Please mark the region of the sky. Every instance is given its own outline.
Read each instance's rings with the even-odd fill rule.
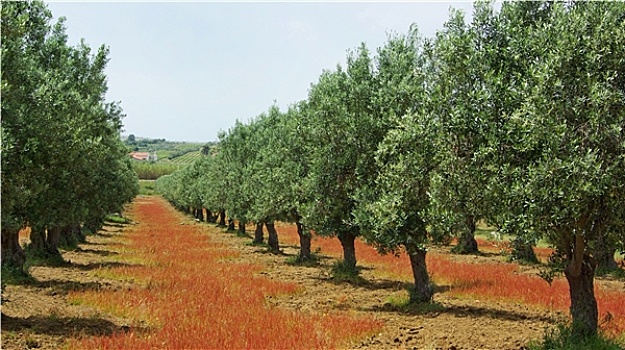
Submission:
[[[219,130],[228,131],[238,120],[245,123],[268,110],[275,103],[284,111],[290,105],[306,99],[311,84],[316,83],[323,70],[334,70],[338,64],[344,65],[348,51],[364,42],[371,52],[384,45],[390,33],[407,33],[411,24],[415,23],[424,37],[433,37],[449,17],[449,8],[461,9],[470,17],[473,3],[436,1],[426,2],[212,2],[204,1],[182,2],[130,2],[126,1],[92,2],[73,2],[45,1],[54,17],[64,16],[70,45],[76,45],[82,38],[94,51],[103,44],[110,50],[106,73],[108,80],[107,101],[120,101],[125,114],[123,134],[174,141],[204,142],[217,141]]]

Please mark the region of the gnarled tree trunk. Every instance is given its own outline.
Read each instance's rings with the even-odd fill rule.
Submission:
[[[538,259],[535,254],[532,243],[526,240],[521,237],[516,237],[511,241],[512,248],[511,255],[511,259],[515,261],[522,261],[534,263],[538,263]]]
[[[468,217],[465,221],[466,228],[462,232],[458,240],[458,244],[452,251],[459,254],[471,254],[479,252],[477,242],[474,237],[476,228],[475,219],[472,217]]]
[[[61,256],[60,252],[58,249],[61,237],[62,227],[56,226],[52,226],[54,227],[48,228],[46,243],[47,243],[46,251],[49,256]]]
[[[568,254],[570,262],[564,271],[566,277],[569,285],[571,304],[570,308],[573,324],[573,329],[574,333],[584,336],[592,336],[597,334],[598,322],[598,313],[597,302],[594,293],[594,275],[597,264],[595,260],[585,252],[585,242],[582,235],[576,235],[574,244],[572,254]]]
[[[85,242],[86,238],[82,234],[80,228],[80,224],[69,224],[62,227],[60,234],[59,245],[63,246],[74,247],[80,242]]]
[[[196,218],[201,222],[205,221],[204,220],[204,209],[201,207],[197,209],[197,214]]]
[[[304,228],[302,224],[298,221],[296,223],[297,231],[300,241],[300,250],[298,258],[298,261],[303,262],[311,259],[311,232],[304,232]]]
[[[260,244],[264,242],[263,229],[263,222],[257,222],[255,231],[253,243],[256,244]]]
[[[211,223],[216,223],[216,218],[213,214],[209,209],[206,209],[206,222]]]
[[[357,262],[356,257],[355,246],[354,242],[355,242],[356,235],[349,233],[342,233],[338,235],[338,237],[341,243],[343,250],[343,262],[346,268],[355,269]]]
[[[4,227],[2,227],[0,231],[1,231],[1,264],[7,266],[12,266],[17,268],[22,269],[26,260],[26,256],[24,251],[19,243],[19,229],[15,229]]]
[[[225,227],[226,225],[226,218],[225,209],[220,209],[219,214],[219,219],[218,226]]]
[[[45,226],[32,226],[30,234],[31,248],[36,254],[43,254],[47,251],[46,232]]]
[[[272,221],[270,222],[266,222],[265,225],[267,229],[268,233],[268,243],[269,249],[273,252],[279,252],[279,243],[277,230],[275,229],[275,225]]]
[[[245,235],[246,233],[246,222],[242,221],[239,221],[238,226],[238,233],[242,235]]]
[[[228,225],[227,230],[230,231],[234,231],[235,229],[235,220],[230,218],[229,220],[228,218]]]
[[[101,218],[97,217],[93,217],[89,219],[84,223],[84,227],[88,229],[91,233],[95,234],[96,233],[102,228],[103,224],[103,222]]]
[[[420,303],[429,302],[431,301],[433,293],[433,289],[429,279],[426,262],[425,260],[427,251],[416,246],[412,245],[407,245],[406,248],[410,260],[414,281],[414,290],[410,297],[411,301]]]

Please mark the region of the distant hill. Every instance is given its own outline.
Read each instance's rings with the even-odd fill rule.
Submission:
[[[191,142],[168,141],[165,139],[155,139],[140,137],[136,137],[132,134],[122,138],[123,142],[128,146],[130,152],[138,152],[156,154],[156,163],[174,163],[177,165],[182,165],[189,164],[201,156],[202,149],[207,146],[210,151],[216,144],[215,142],[200,143]]]

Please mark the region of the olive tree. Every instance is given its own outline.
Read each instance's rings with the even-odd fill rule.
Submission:
[[[374,154],[378,143],[384,136],[385,128],[373,104],[374,94],[377,89],[377,82],[375,77],[373,63],[368,50],[364,44],[348,55],[346,71],[339,66],[336,71],[324,71],[316,84],[311,87],[307,103],[305,123],[308,136],[307,144],[310,150],[310,166],[307,180],[308,192],[312,195],[305,207],[304,223],[318,234],[338,237],[342,245],[345,266],[352,269],[356,266],[355,240],[361,233],[361,226],[354,220],[353,211],[356,206],[355,196],[358,189],[371,183],[375,173]]]
[[[135,177],[129,175],[127,163],[120,160],[126,157],[119,135],[123,113],[116,103],[104,103],[104,95],[107,89],[104,71],[107,61],[108,49],[102,45],[94,55],[84,41],[74,47],[68,46],[63,19],[54,25],[49,24],[52,16],[43,3],[35,2],[13,2],[2,5],[2,116],[2,220],[3,262],[21,266],[25,259],[17,240],[17,231],[27,224],[32,225],[34,242],[40,242],[47,253],[59,256],[57,247],[62,237],[63,228],[87,222],[93,217],[101,218],[101,210],[116,208],[133,196],[138,188]],[[114,198],[106,192],[112,189],[120,189]],[[37,240],[43,232],[45,240]],[[120,186],[115,185],[119,181],[124,183]]]
[[[377,62],[379,87],[376,100],[382,115],[391,126],[378,146],[375,156],[376,174],[373,185],[359,188],[356,220],[362,225],[364,238],[382,253],[399,253],[403,250],[408,254],[414,277],[414,291],[411,295],[411,300],[417,302],[429,302],[433,291],[430,284],[425,258],[430,237],[427,230],[430,224],[431,210],[430,188],[432,174],[438,168],[436,141],[438,137],[438,121],[431,113],[431,102],[427,93],[429,73],[428,57],[424,52],[424,42],[420,37],[416,27],[412,27],[408,34],[390,37],[386,45],[378,49]]]
[[[625,11],[623,3],[580,3],[556,3],[545,9],[519,4],[504,4],[501,12],[508,20],[522,22],[528,10],[540,10],[544,18],[528,31],[510,32],[510,47],[530,45],[539,52],[525,73],[516,76],[524,90],[522,101],[518,108],[500,120],[496,142],[491,147],[501,150],[502,154],[497,166],[506,187],[500,188],[506,203],[521,223],[548,239],[561,255],[565,275],[569,284],[571,301],[571,312],[575,333],[583,335],[593,335],[597,332],[598,314],[593,284],[599,245],[622,244],[623,236],[625,181],[625,132],[625,67],[623,63],[625,32],[622,15]]]

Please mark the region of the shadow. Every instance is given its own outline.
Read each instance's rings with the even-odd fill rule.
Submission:
[[[104,226],[101,230],[103,230],[107,228],[108,227],[124,228],[129,225],[128,224],[124,224],[112,222],[106,222]]]
[[[359,286],[368,290],[391,290],[395,291],[408,289],[412,285],[411,283],[393,280],[378,280],[372,281],[363,279],[364,283]]]
[[[550,317],[542,315],[529,315],[513,311],[473,305],[445,305],[434,302],[429,303],[418,303],[403,305],[394,305],[387,303],[370,307],[364,307],[358,308],[359,311],[396,313],[400,314],[409,315],[440,314],[446,314],[461,318],[467,317],[470,318],[479,318],[484,317],[499,320],[516,321],[514,322],[525,321],[538,321],[551,324],[554,320]]]
[[[480,251],[477,253],[472,255],[484,257],[498,257],[503,256],[503,254],[494,252],[488,252]]]
[[[294,249],[299,251],[300,250],[300,246],[298,245],[281,245],[282,248],[289,248]]]
[[[27,330],[31,333],[45,335],[66,337],[89,336],[110,336],[117,333],[138,332],[144,333],[150,330],[148,327],[139,327],[119,326],[105,319],[96,317],[87,318],[81,317],[58,317],[53,315],[47,316],[32,316],[24,318],[6,316],[3,312],[1,315],[2,331],[22,332]]]
[[[112,283],[105,279],[101,280],[85,282],[81,282],[69,279],[58,279],[43,280],[43,281],[33,278],[29,278],[13,284],[32,287],[42,289],[46,289],[48,294],[53,295],[60,294],[65,295],[71,292],[91,291],[114,290],[120,287],[118,283]],[[79,269],[77,270],[87,271],[105,267],[128,267],[132,268],[136,267],[140,267],[143,265],[114,262],[97,263],[82,265],[84,264],[75,264],[68,262],[61,267]]]
[[[113,286],[106,282],[82,282],[62,280],[50,280],[48,281],[39,281],[35,283],[36,287],[47,289],[51,289],[47,294],[54,295],[60,294],[65,295],[71,292],[98,291],[113,289]]]
[[[120,262],[113,261],[109,262],[100,262],[84,264],[79,264],[71,262],[67,263],[66,267],[77,269],[83,271],[89,271],[104,268],[128,267],[142,266],[137,264],[131,264]]]
[[[250,243],[249,246],[252,247],[258,248],[259,249],[255,249],[253,253],[258,254],[268,254],[272,255],[289,257],[290,256],[295,256],[295,254],[293,254],[285,253],[281,248],[277,251],[273,250],[265,243]]]
[[[238,237],[244,238],[253,239],[253,236],[252,236],[248,233],[247,232],[243,233],[239,232],[241,231],[236,231],[235,235]]]
[[[116,237],[120,237],[119,232],[122,232],[120,231],[98,231],[95,235],[103,237],[111,238]],[[107,233],[109,232],[114,232],[112,233]]]
[[[78,248],[74,249],[74,252],[86,253],[93,254],[101,256],[108,256],[119,255],[119,253],[118,252],[103,250],[89,249],[85,249],[79,246]]]
[[[80,246],[83,245],[90,246],[88,245],[95,246],[108,246],[112,244],[113,243],[107,242],[96,242],[89,240],[90,235],[91,236],[93,236],[96,234],[91,234],[87,236],[87,241],[85,242],[80,242],[79,244],[79,248],[80,250]]]
[[[413,285],[411,283],[393,280],[389,280],[383,279],[385,280],[379,280],[373,281],[365,280],[365,283],[360,286],[368,290],[392,290],[396,291],[401,290],[406,290]]]

